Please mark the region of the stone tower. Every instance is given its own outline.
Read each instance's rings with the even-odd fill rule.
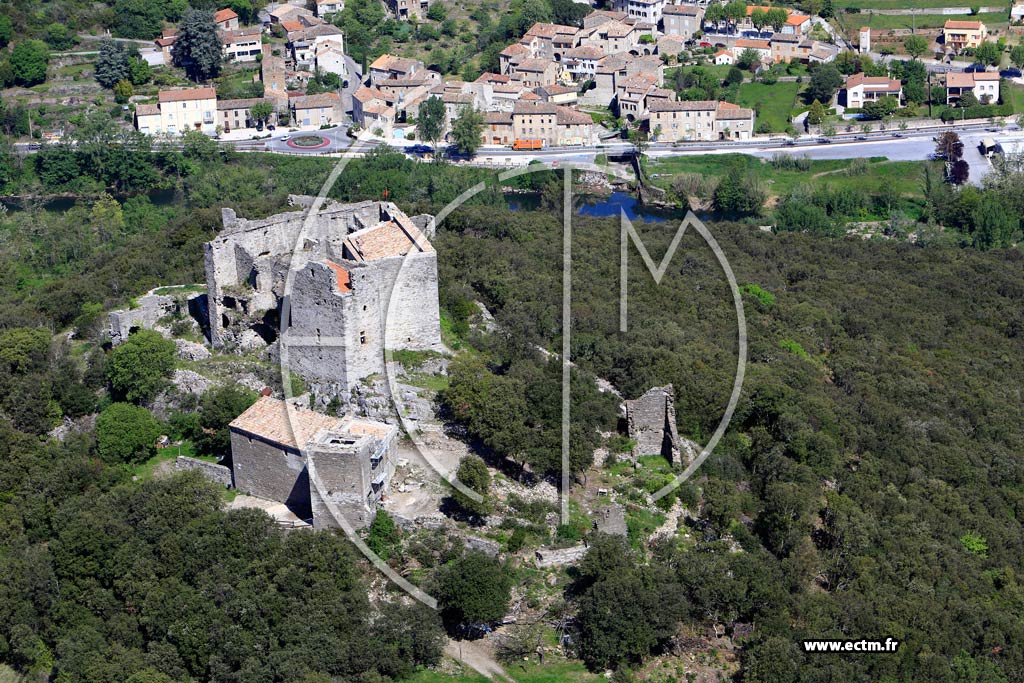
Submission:
[[[625,401],[627,426],[629,438],[637,443],[633,453],[634,459],[642,455],[660,454],[675,466],[681,464],[680,440],[677,432],[674,402],[674,389],[672,383],[662,387],[653,387],[637,399]]]

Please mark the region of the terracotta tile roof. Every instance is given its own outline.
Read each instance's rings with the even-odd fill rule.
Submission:
[[[536,115],[540,114],[547,115],[557,113],[556,105],[539,101],[526,101],[525,97],[518,101],[514,105],[513,114],[518,115]],[[534,93],[535,99],[537,97]]]
[[[502,50],[499,54],[506,56],[514,56],[529,53],[529,49],[524,45],[517,43],[513,43]]]
[[[190,101],[208,99],[216,99],[216,92],[214,88],[210,87],[205,87],[201,88],[172,90],[163,90],[159,92],[158,98],[161,103],[168,102]]]
[[[559,35],[574,35],[578,30],[576,27],[546,23],[535,23],[523,36],[535,36],[547,38],[553,38]]]
[[[560,125],[581,125],[592,124],[593,120],[589,114],[569,107],[557,106],[557,123]]]
[[[221,23],[234,19],[238,19],[238,15],[230,8],[226,8],[218,11],[214,14],[214,23]]]
[[[160,110],[158,104],[138,104],[136,107],[136,116],[143,116],[160,115]]]
[[[166,47],[174,44],[176,40],[176,36],[171,36],[167,37],[156,38],[154,42],[161,47]]]
[[[397,219],[351,233],[344,242],[356,261],[365,261],[406,255],[411,251],[433,251],[433,247],[411,221]]]
[[[630,35],[635,29],[635,27],[621,22],[615,22],[607,27],[607,36],[611,38],[621,38]]]
[[[802,24],[807,21],[809,21],[810,17],[806,15],[794,14],[790,14],[787,18],[786,24],[789,25],[798,26]]]
[[[512,79],[507,75],[497,74],[489,72],[484,72],[473,82],[478,83],[497,83],[506,84]]]
[[[663,14],[676,15],[699,16],[703,11],[701,8],[694,5],[666,5],[663,10]]]
[[[983,82],[998,81],[1000,78],[999,74],[994,72],[949,72],[946,78],[946,87],[967,88],[973,88],[978,81]]]
[[[336,278],[336,287],[339,293],[348,293],[352,291],[351,286],[351,279],[349,271],[343,267],[328,260],[324,263],[335,272]]]
[[[889,77],[875,77],[867,76],[862,72],[847,77],[845,85],[847,89],[860,86],[864,86],[865,90],[887,92],[891,91],[895,92],[899,91],[902,87],[901,81],[887,78]]]
[[[228,426],[232,429],[292,449],[301,449],[321,430],[339,428],[342,422],[339,418],[327,416],[308,409],[290,405],[279,399],[264,396],[260,398],[254,405],[233,420]]]
[[[339,106],[341,99],[337,93],[320,93],[318,94],[301,96],[294,99],[293,104],[296,109],[309,109]]]
[[[538,58],[536,59],[526,59],[521,61],[516,67],[516,71],[527,71],[533,73],[542,73],[548,69],[553,63],[547,60]]]
[[[949,30],[973,30],[977,31],[981,29],[983,23],[979,21],[953,20],[947,20],[944,25],[944,29]]]
[[[566,51],[563,56],[567,59],[582,59],[599,60],[605,56],[604,51],[597,46],[579,46]]]
[[[649,107],[650,112],[696,111],[714,111],[718,109],[718,103],[714,101],[682,101],[660,100],[661,99],[650,102]]]
[[[742,108],[734,105],[726,106],[728,103],[720,102],[716,115],[719,120],[748,120],[754,118],[754,110],[747,108]]]
[[[484,122],[487,124],[497,124],[512,125],[512,116],[510,112],[493,111],[493,112],[484,112]]]
[[[765,40],[760,40],[741,38],[736,40],[735,45],[736,48],[751,49],[757,49],[766,50],[770,49],[770,43]]]
[[[243,99],[239,99],[217,100],[217,110],[249,109],[253,104],[269,101],[263,98],[245,98]]]
[[[305,26],[301,21],[295,20],[285,20],[280,22],[280,25],[289,33],[303,30]]]

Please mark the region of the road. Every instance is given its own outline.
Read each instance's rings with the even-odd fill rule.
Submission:
[[[1012,147],[1024,144],[1024,132],[1014,124],[997,128],[985,121],[963,124],[947,124],[906,131],[882,131],[865,134],[843,133],[832,136],[830,143],[817,136],[806,135],[794,140],[782,137],[767,139],[686,143],[652,143],[645,153],[649,158],[730,153],[747,154],[764,158],[779,153],[804,155],[817,159],[840,159],[877,156],[895,160],[927,160],[934,150],[933,137],[943,131],[954,130],[960,134],[965,144],[965,158],[971,166],[971,183],[979,184],[990,163],[977,151],[981,140],[988,137]],[[599,145],[568,148],[549,148],[532,151],[520,151],[498,146],[482,146],[472,159],[455,162],[470,165],[509,167],[523,166],[533,161],[560,164],[593,164],[598,154],[613,156],[632,153],[633,145],[615,138]],[[224,141],[242,151],[257,151],[295,155],[336,155],[351,149],[357,143],[347,135],[347,126],[304,132],[275,131],[273,137],[260,140]],[[327,145],[313,149],[290,146],[288,140],[303,135],[319,135],[328,141]],[[388,144],[401,148],[418,143],[399,141],[368,140],[357,144],[361,150]],[[24,153],[31,153],[38,149],[38,143],[18,143],[17,148]]]

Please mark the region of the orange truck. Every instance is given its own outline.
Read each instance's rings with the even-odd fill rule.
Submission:
[[[543,140],[539,139],[517,139],[513,142],[512,149],[517,150],[539,150],[543,148],[544,144]]]

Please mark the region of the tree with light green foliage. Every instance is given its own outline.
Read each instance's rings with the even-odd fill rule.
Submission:
[[[388,560],[396,550],[400,542],[400,533],[392,517],[383,509],[378,509],[369,527],[366,540],[367,546],[383,560]]]
[[[433,95],[421,104],[416,123],[417,137],[435,147],[438,142],[442,138],[444,131],[446,112],[443,102],[438,96]]]
[[[912,35],[905,38],[904,43],[904,47],[906,51],[912,58],[917,59],[919,58],[928,51],[928,42],[926,38],[918,35]]]
[[[990,41],[983,41],[975,50],[975,58],[978,63],[989,65],[997,65],[1001,57],[1001,51],[997,44]]]
[[[470,105],[466,105],[462,109],[452,124],[451,138],[454,144],[460,153],[466,155],[473,155],[481,145],[484,120],[482,114]]]

